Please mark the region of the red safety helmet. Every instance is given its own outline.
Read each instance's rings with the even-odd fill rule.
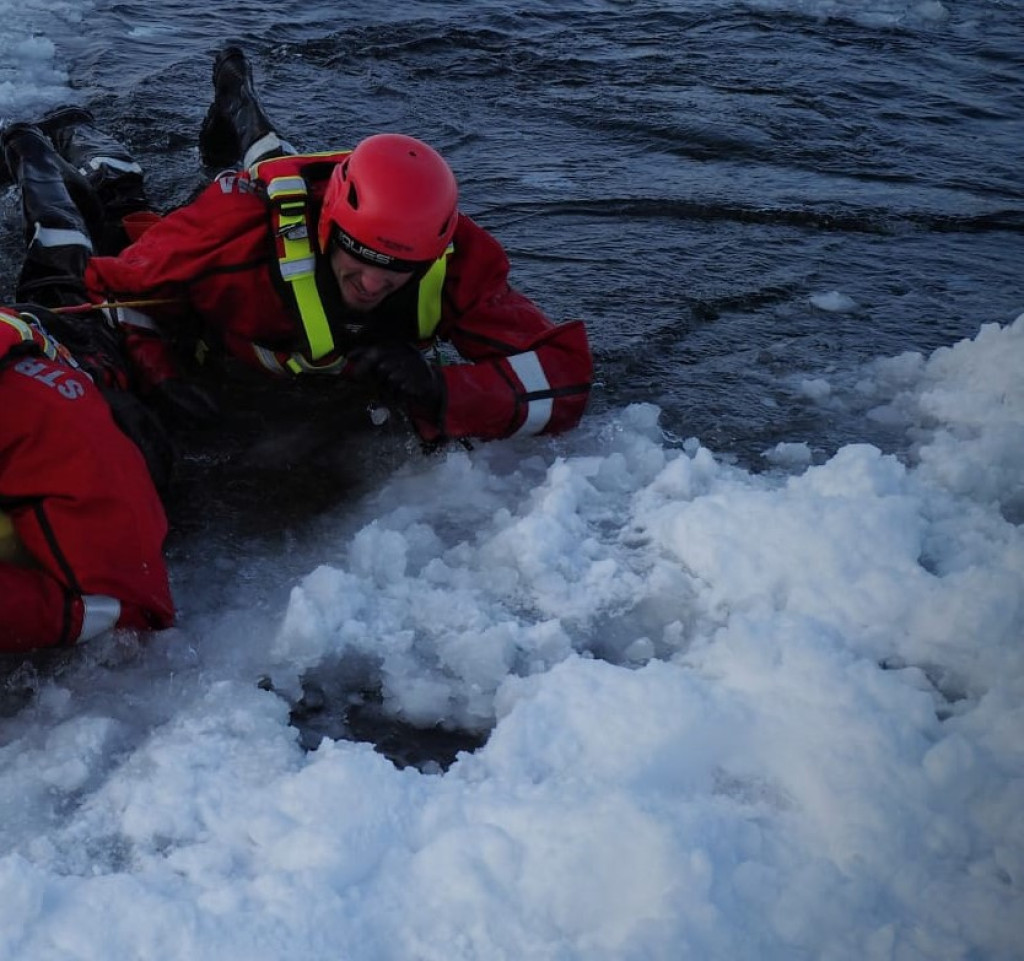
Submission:
[[[386,133],[374,135],[360,142],[346,159],[335,166],[325,191],[318,232],[321,249],[326,251],[330,242],[338,243],[353,256],[372,264],[398,270],[413,270],[440,257],[452,239],[456,227],[458,191],[454,174],[441,156],[426,144],[408,135]]]

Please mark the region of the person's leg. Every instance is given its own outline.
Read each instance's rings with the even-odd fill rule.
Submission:
[[[127,387],[128,379],[120,331],[98,311],[85,309],[89,302],[82,277],[93,248],[85,219],[65,184],[66,165],[39,127],[28,124],[13,124],[2,135],[3,153],[21,192],[27,248],[15,296],[30,312],[39,307],[50,308],[55,313],[37,314],[47,328],[67,347],[101,387]]]
[[[122,332],[102,311],[87,309],[88,299],[83,281],[85,267],[93,249],[85,217],[72,197],[64,178],[74,176],[47,136],[37,126],[16,123],[4,130],[0,140],[13,179],[20,185],[27,243],[26,255],[18,283],[19,310],[33,317],[65,346],[105,396],[117,423],[142,451],[158,489],[166,490],[172,471],[175,453],[159,419],[129,391],[130,383]]]
[[[79,304],[86,301],[83,279],[85,266],[93,251],[92,238],[85,216],[72,197],[65,179],[69,171],[50,141],[38,127],[25,123],[16,123],[5,129],[1,137],[4,156],[12,177],[20,185],[27,249],[17,288],[18,300],[38,302],[51,308]]]
[[[238,46],[228,46],[220,51],[215,60],[213,72],[214,99],[203,122],[199,139],[201,158],[207,167],[222,169],[239,167],[245,170],[258,161],[297,152],[290,144],[280,138],[261,103],[255,89],[251,68],[243,51]]]
[[[103,213],[103,225],[94,230],[97,252],[101,254],[117,254],[130,241],[122,222],[126,216],[152,210],[145,191],[142,168],[123,144],[97,126],[93,114],[85,108],[71,106],[53,111],[39,122],[38,127],[49,136],[59,154],[89,183],[99,200]]]

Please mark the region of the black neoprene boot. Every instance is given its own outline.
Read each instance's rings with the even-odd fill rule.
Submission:
[[[52,143],[38,127],[28,123],[15,123],[4,130],[1,137],[4,156],[14,182],[20,184],[27,250],[18,286],[18,298],[53,306],[82,303],[85,299],[82,279],[87,261],[93,250],[90,232],[85,215],[72,196],[65,178],[74,173],[57,153]]]
[[[96,125],[93,114],[85,108],[73,106],[60,108],[46,115],[37,126],[49,136],[60,155],[88,181],[102,206],[104,224],[96,233],[97,246],[102,253],[116,253],[128,242],[120,222],[127,215],[151,209],[145,191],[142,168],[122,143]]]
[[[122,330],[101,309],[65,312],[60,308],[80,308],[88,303],[83,276],[92,247],[85,216],[69,190],[68,181],[74,182],[76,171],[58,154],[50,138],[37,126],[18,122],[0,133],[3,156],[14,181],[20,185],[28,248],[18,284],[17,297],[25,311],[33,314],[71,353],[103,393],[120,428],[141,449],[158,490],[166,490],[174,463],[174,448],[157,416],[131,393]],[[40,310],[37,305],[54,308],[54,312]]]
[[[218,53],[213,68],[214,99],[208,110],[200,131],[199,142],[201,158],[206,166],[219,169],[239,167],[247,168],[258,160],[295,153],[294,148],[279,138],[260,101],[254,86],[251,68],[243,51],[238,46],[227,46]]]

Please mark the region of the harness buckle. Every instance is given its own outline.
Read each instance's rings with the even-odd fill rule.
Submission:
[[[280,225],[277,230],[277,236],[283,238],[291,240],[299,240],[308,239],[309,234],[306,223],[304,220],[294,223]]]

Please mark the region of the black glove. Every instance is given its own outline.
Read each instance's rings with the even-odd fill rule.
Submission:
[[[219,418],[220,408],[216,401],[205,389],[190,381],[172,377],[158,382],[147,397],[169,426],[190,429],[198,429],[212,425]]]
[[[357,348],[348,355],[349,372],[354,379],[368,381],[377,386],[383,394],[410,404],[435,417],[443,400],[444,382],[439,369],[430,363],[416,347],[409,343],[391,343]]]
[[[171,482],[176,456],[175,448],[158,415],[131,392],[114,389],[102,390],[118,427],[135,443],[143,455],[155,486],[161,495],[165,495]]]

